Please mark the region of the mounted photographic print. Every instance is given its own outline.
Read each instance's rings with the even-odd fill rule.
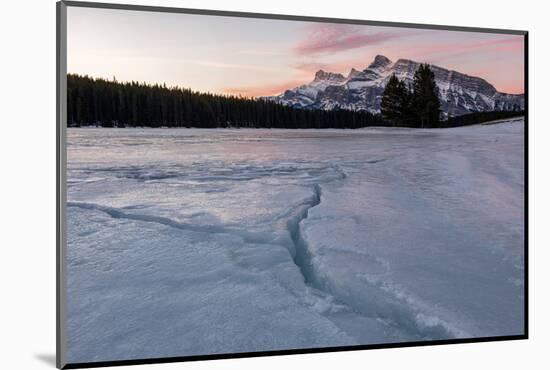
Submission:
[[[72,2],[59,2],[58,17],[58,367],[67,368],[348,350],[527,338],[527,32],[199,10]]]

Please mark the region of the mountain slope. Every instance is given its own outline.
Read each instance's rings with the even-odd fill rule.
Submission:
[[[381,98],[386,84],[392,74],[408,83],[412,84],[414,73],[421,64],[411,60],[403,59],[392,62],[386,56],[378,55],[366,69],[359,71],[352,68],[347,76],[337,73],[326,72],[320,69],[316,74],[313,82],[285,91],[283,94],[267,98],[281,104],[302,108],[315,108],[328,110],[335,109],[345,109],[367,111],[374,113],[379,113]],[[440,100],[444,116],[456,116],[469,113],[496,110],[512,110],[524,108],[524,95],[498,92],[495,87],[483,79],[433,65],[431,65],[440,93]]]

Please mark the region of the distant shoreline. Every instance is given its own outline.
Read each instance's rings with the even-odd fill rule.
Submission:
[[[267,127],[215,127],[211,128],[201,127],[173,127],[163,126],[159,127],[143,126],[119,127],[107,127],[95,125],[96,126],[91,125],[72,127],[66,127],[71,130],[78,129],[88,129],[125,130],[142,129],[165,130],[171,129],[182,130],[188,129],[201,130],[218,130],[222,131],[237,130],[269,130],[280,131],[284,130],[293,131],[328,131],[332,130],[347,131],[355,131],[369,129],[401,129],[421,130],[442,130],[460,127],[475,126],[485,126],[517,121],[524,120],[525,115],[475,123],[460,125],[456,126],[428,128],[397,126],[371,126],[356,128],[283,128],[275,127],[271,128]]]

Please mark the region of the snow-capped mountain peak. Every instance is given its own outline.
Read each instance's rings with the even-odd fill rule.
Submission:
[[[376,55],[373,61],[369,64],[368,69],[376,69],[374,68],[380,69],[385,68],[392,64],[391,60],[386,57],[382,55]]]
[[[359,71],[354,68],[352,68],[348,74],[347,78],[348,80],[357,76],[357,75],[361,73],[361,71]]]
[[[327,110],[336,109],[346,109],[379,113],[380,109],[381,98],[386,84],[392,74],[410,86],[420,63],[407,59],[399,59],[394,63],[388,58],[382,55],[377,55],[367,68],[361,71],[352,68],[346,77],[339,73],[327,72],[323,70],[317,71],[312,82],[286,91],[283,94],[267,98],[282,104],[302,108],[323,109]],[[440,94],[440,99],[442,111],[445,116],[456,116],[473,112],[497,110],[512,110],[524,108],[524,94],[510,94],[498,92],[496,88],[484,79],[443,68],[435,65],[431,65]]]
[[[315,77],[313,81],[316,82],[324,81],[331,82],[342,82],[346,79],[342,74],[338,73],[326,72],[321,69],[320,70],[316,72]]]

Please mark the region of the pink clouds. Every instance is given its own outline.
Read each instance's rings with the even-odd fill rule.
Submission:
[[[519,35],[510,37],[479,41],[471,41],[467,40],[459,42],[442,42],[407,45],[401,50],[408,54],[410,58],[419,56],[423,57],[425,62],[436,62],[453,58],[458,56],[476,53],[478,55],[489,52],[510,53],[523,53],[523,38]]]
[[[309,27],[309,31],[306,37],[293,47],[293,51],[299,55],[310,55],[343,51],[351,49],[359,48],[364,46],[377,44],[395,37],[397,35],[386,32],[365,32],[363,28],[348,25],[334,24],[316,24]]]
[[[522,36],[514,36],[516,37],[507,38],[503,39],[491,40],[485,42],[481,42],[473,45],[475,47],[490,47],[492,50],[502,52],[518,52],[522,53],[524,49],[524,40]]]

